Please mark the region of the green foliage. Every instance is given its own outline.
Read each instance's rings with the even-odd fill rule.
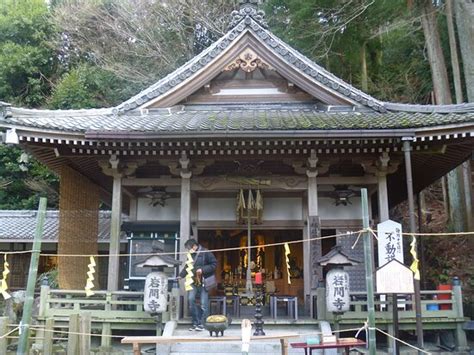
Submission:
[[[324,66],[333,73],[348,82],[361,88],[362,72],[361,47],[365,46],[368,77],[368,92],[383,100],[426,103],[431,87],[431,79],[428,64],[424,55],[424,40],[417,18],[408,11],[406,2],[401,0],[392,1],[388,0],[348,2],[343,0],[269,0],[268,5],[269,22],[273,31],[287,42]]]
[[[56,63],[54,51],[48,46],[48,41],[54,33],[54,27],[50,21],[49,11],[44,0],[24,0],[20,1],[10,0],[3,0],[0,10],[0,98],[5,101],[10,101],[18,105],[38,106],[43,102],[50,89],[49,79],[54,73],[56,69]]]
[[[133,89],[133,85],[127,85],[127,83],[119,79],[113,74],[97,67],[87,64],[80,64],[78,67],[74,68],[63,76],[59,81],[54,90],[49,101],[49,106],[54,109],[70,109],[93,108],[104,107],[118,104],[130,96],[130,90]]]
[[[22,151],[18,148],[4,145],[0,145],[0,177],[4,184],[0,184],[0,209],[36,209],[39,201],[40,196],[48,195],[48,202],[51,207],[57,207],[57,199],[52,198],[49,189],[57,190],[59,181],[57,177],[47,168],[36,160],[31,158],[26,162],[20,162]],[[29,188],[34,184],[36,186],[44,186],[44,189]]]

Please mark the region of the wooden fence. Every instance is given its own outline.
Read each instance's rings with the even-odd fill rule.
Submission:
[[[455,335],[458,349],[462,351],[467,349],[467,340],[463,326],[469,319],[464,317],[461,286],[453,284],[453,289],[446,291],[437,290],[421,291],[421,303],[423,330],[453,330]],[[367,306],[367,294],[363,292],[350,292],[351,305],[349,311],[339,314],[326,311],[326,288],[317,288],[316,293],[316,316],[318,320],[325,320],[334,324],[335,328],[351,328],[363,324],[368,317]],[[377,327],[393,333],[393,315],[392,308],[394,304],[391,295],[375,293],[375,319]],[[399,329],[408,330],[415,330],[416,326],[414,299],[413,295],[398,295],[397,300]],[[448,295],[447,299],[437,299],[442,295]],[[429,305],[438,305],[433,308]]]

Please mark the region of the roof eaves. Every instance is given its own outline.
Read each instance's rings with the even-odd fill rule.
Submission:
[[[438,113],[442,114],[455,113],[474,113],[474,103],[453,104],[447,105],[430,105],[408,104],[388,102],[384,102],[385,107],[390,111],[405,112],[430,113]]]
[[[406,129],[355,129],[351,130],[347,129],[307,130],[300,130],[296,129],[288,130],[239,130],[205,131],[181,131],[177,132],[173,131],[156,133],[158,132],[130,132],[108,131],[88,131],[84,134],[86,139],[128,139],[132,140],[149,139],[173,139],[194,138],[198,139],[207,138],[225,137],[234,138],[257,138],[282,137],[305,138],[330,137],[345,137],[349,138],[354,137],[398,137],[415,136],[415,130],[410,128]]]

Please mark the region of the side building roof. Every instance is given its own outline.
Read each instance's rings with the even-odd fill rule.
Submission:
[[[37,211],[33,210],[0,210],[0,242],[13,242],[32,243],[34,238],[36,225]],[[59,211],[55,210],[46,212],[43,235],[43,242],[58,242]],[[110,211],[99,211],[99,218],[98,234],[97,238],[99,243],[108,243],[110,239],[110,219],[111,215]],[[126,235],[123,231],[121,234],[121,242],[126,242]]]

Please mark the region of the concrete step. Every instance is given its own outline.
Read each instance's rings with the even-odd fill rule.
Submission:
[[[207,343],[178,343],[172,345],[170,355],[182,355],[201,354],[214,355],[241,354],[241,342],[237,341],[229,342],[213,342],[211,340]],[[250,345],[250,354],[266,354],[271,355],[276,354],[281,355],[281,346],[279,340],[270,340],[266,341],[253,341]],[[298,326],[292,325],[280,326],[268,325],[263,328],[267,335],[287,333],[309,333],[316,330],[315,325]],[[202,337],[206,338],[210,336],[207,331],[199,332],[192,332],[188,330],[188,326],[181,325],[175,330],[173,335],[184,336],[192,335],[198,337]],[[232,324],[224,333],[228,336],[240,336],[241,332],[241,328],[239,324]],[[289,347],[289,354],[297,354],[301,355],[302,349],[293,349]],[[305,341],[306,337],[290,339],[290,342],[294,342]],[[320,354],[313,350],[313,354]]]

